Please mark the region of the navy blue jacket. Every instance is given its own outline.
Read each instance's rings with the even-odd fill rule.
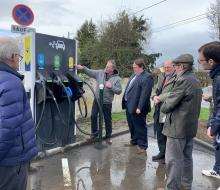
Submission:
[[[151,74],[145,71],[135,77],[137,78],[135,79],[127,93],[127,103],[125,100],[125,93],[122,99],[122,109],[127,109],[130,114],[132,114],[136,113],[136,109],[139,108],[141,111],[141,113],[146,114],[149,112],[150,112],[150,98],[153,85],[153,79]],[[134,73],[130,78],[126,87],[125,92],[128,87],[130,82],[135,75]]]
[[[20,74],[4,63],[0,63],[0,166],[14,166],[25,163],[31,160],[38,152],[36,143],[35,134],[34,122],[33,121],[29,103],[27,97],[22,81],[23,78]]]
[[[220,134],[220,64],[216,64],[212,69],[209,74],[211,76],[209,77],[213,79],[213,100],[214,106],[213,111],[209,119],[208,126],[212,127],[211,128],[211,134],[215,136],[218,134]]]

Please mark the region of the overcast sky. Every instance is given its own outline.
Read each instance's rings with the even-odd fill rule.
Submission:
[[[23,1],[15,0],[0,0],[0,29],[3,29],[1,33],[5,30],[10,30],[12,24],[16,24],[12,17],[12,10],[15,5],[20,4],[24,4],[30,7],[34,13],[35,18],[33,23],[30,27],[35,27],[37,32],[42,33],[59,36],[63,36],[67,37],[69,31],[74,38],[75,33],[86,19],[88,20],[92,18],[94,22],[98,24],[102,21],[113,18],[115,14],[125,9],[131,13],[135,13],[135,12],[152,5],[161,1],[162,0],[79,0],[27,0]],[[152,30],[152,35],[150,43],[150,47],[147,48],[147,52],[159,52],[164,55],[156,62],[161,63],[165,60],[170,58],[172,59],[183,53],[192,53],[196,61],[197,57],[197,51],[198,47],[207,42],[211,41],[209,23],[207,19],[203,19],[198,21],[172,28],[157,32],[160,27],[205,13],[210,6],[215,0],[167,0],[155,6],[135,14],[138,16],[144,15],[151,24]]]

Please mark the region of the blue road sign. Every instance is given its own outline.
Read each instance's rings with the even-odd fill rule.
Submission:
[[[34,15],[31,9],[25,5],[21,4],[17,4],[19,5],[16,5],[13,9],[12,15],[15,21],[19,24],[23,26],[27,26],[31,24],[32,24],[32,23],[34,19]]]

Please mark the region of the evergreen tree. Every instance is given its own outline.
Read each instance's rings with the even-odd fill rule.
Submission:
[[[147,21],[143,16],[138,17],[134,15],[130,16],[124,11],[117,15],[114,19],[105,22],[100,25],[98,34],[91,37],[87,38],[88,34],[86,31],[88,31],[88,22],[83,24],[80,30],[79,36],[81,41],[79,41],[80,57],[82,61],[83,59],[83,64],[88,63],[87,65],[95,69],[100,68],[104,68],[108,59],[115,59],[118,68],[120,72],[121,76],[129,76],[132,71],[132,64],[135,59],[141,57],[145,59],[146,65],[147,70],[151,71],[154,66],[156,58],[160,56],[160,54],[155,54],[149,55],[144,52],[144,47],[147,47],[151,36],[150,30],[150,26]],[[85,35],[80,35],[82,33]],[[78,31],[77,34],[78,37]]]

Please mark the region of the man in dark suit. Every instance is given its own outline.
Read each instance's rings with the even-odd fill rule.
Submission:
[[[130,143],[126,145],[129,146],[133,146],[137,145],[138,151],[137,153],[144,153],[146,150],[148,146],[147,131],[146,120],[146,116],[147,114],[150,110],[150,98],[153,84],[153,80],[152,75],[144,70],[144,60],[142,59],[136,59],[133,64],[133,69],[134,73],[130,78],[126,87],[125,92],[123,96],[122,103],[122,109],[126,109],[126,113],[127,119],[128,124],[131,137]]]

